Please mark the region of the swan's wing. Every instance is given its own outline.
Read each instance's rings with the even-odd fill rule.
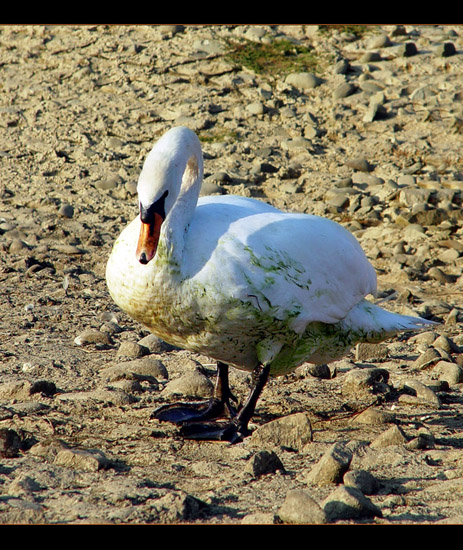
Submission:
[[[215,205],[211,208],[206,207],[190,228],[187,244],[191,243],[189,264],[195,264],[191,259],[191,253],[196,254],[197,261],[191,275],[196,282],[202,284],[211,298],[219,301],[220,295],[250,303],[263,312],[268,312],[277,318],[290,321],[292,330],[302,333],[309,322],[317,321],[334,323],[344,318],[357,303],[367,295],[376,293],[376,274],[356,239],[340,225],[326,219],[314,216],[282,213],[274,209],[264,212],[236,218],[226,216],[223,209]]]

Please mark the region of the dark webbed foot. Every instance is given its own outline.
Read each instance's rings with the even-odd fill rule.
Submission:
[[[231,443],[235,443],[240,441],[249,434],[247,427],[243,425],[238,421],[232,420],[228,422],[192,422],[183,424],[180,430],[180,434],[187,439],[217,441],[227,441]]]
[[[217,380],[213,399],[206,403],[191,403],[167,405],[161,407],[154,412],[152,416],[158,420],[181,424],[180,434],[188,439],[228,441],[232,443],[240,441],[249,434],[248,424],[253,415],[257,401],[267,381],[269,373],[269,366],[264,367],[259,366],[253,371],[252,380],[252,388],[244,404],[237,413],[234,407],[230,404],[230,400],[235,400],[230,391],[228,384],[228,366],[219,362]],[[230,420],[213,422],[213,420],[227,416]]]
[[[220,401],[215,398],[206,402],[190,403],[180,403],[168,404],[160,407],[152,413],[152,418],[162,421],[179,424],[187,422],[201,422],[221,418],[227,415],[234,416],[235,412],[230,406],[226,406]]]

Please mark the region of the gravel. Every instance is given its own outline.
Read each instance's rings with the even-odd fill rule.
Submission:
[[[251,26],[247,25],[81,25],[9,25],[0,27],[0,162],[3,170],[0,185],[0,333],[0,522],[6,524],[157,523],[233,524],[320,523],[433,524],[463,523],[463,307],[462,193],[463,185],[462,26],[371,26],[363,36],[349,30],[300,25]],[[379,302],[396,313],[424,315],[441,323],[430,332],[402,335],[377,347],[360,346],[343,359],[316,370],[305,364],[292,374],[270,381],[259,402],[250,437],[235,445],[181,440],[175,427],[151,419],[152,410],[179,395],[210,395],[216,369],[211,359],[174,348],[155,338],[118,310],[108,294],[104,277],[105,264],[116,236],[137,213],[136,180],[145,156],[157,138],[175,124],[187,124],[202,137],[205,159],[204,194],[236,194],[265,200],[282,209],[326,216],[344,225],[357,237],[378,272]],[[229,59],[226,45],[249,39],[257,47],[281,39],[311,47],[319,66],[260,73]],[[234,393],[242,400],[249,388],[249,374],[233,370],[229,375]]]

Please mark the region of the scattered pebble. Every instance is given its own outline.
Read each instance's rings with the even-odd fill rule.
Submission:
[[[306,491],[296,489],[288,492],[282,505],[278,511],[278,515],[281,521],[285,523],[296,524],[323,524],[327,522],[326,515],[324,511],[319,505]]]
[[[296,413],[291,415],[285,416],[269,422],[258,427],[254,430],[251,436],[251,443],[257,446],[274,445],[297,450],[301,450],[308,443],[312,440],[312,428],[308,415],[304,413]]]
[[[348,469],[352,458],[352,453],[344,443],[336,443],[329,448],[318,462],[309,472],[306,477],[306,482],[310,485],[324,486],[334,484],[340,483],[345,473]]]
[[[382,514],[381,510],[357,488],[341,485],[328,496],[323,503],[323,509],[329,522],[342,520],[363,519],[371,519],[377,517],[381,518]]]

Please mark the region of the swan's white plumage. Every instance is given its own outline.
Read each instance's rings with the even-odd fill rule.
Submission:
[[[340,356],[359,340],[377,340],[404,329],[421,328],[427,321],[389,313],[365,300],[366,295],[376,293],[376,274],[356,239],[341,226],[327,219],[309,215],[284,213],[261,201],[234,196],[198,197],[202,178],[202,158],[198,139],[190,130],[180,127],[166,133],[150,153],[141,174],[138,187],[140,202],[147,206],[168,190],[165,220],[156,257],[146,265],[141,265],[134,254],[141,222],[138,217],[123,231],[116,243],[107,265],[107,283],[112,296],[120,307],[162,338],[176,345],[197,351],[244,369],[252,369],[260,362],[270,362],[273,374],[287,372],[305,361],[328,361]]]

